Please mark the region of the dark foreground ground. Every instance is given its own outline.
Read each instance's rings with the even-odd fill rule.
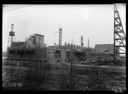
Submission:
[[[3,75],[2,73],[3,82],[2,84],[4,88],[5,89],[18,90],[16,89],[23,90],[111,90],[117,92],[121,92],[124,90],[126,90],[126,71],[125,67],[112,67],[108,66],[108,67],[105,66],[101,67],[103,66],[87,65],[72,65],[72,69],[70,64],[66,65],[67,64],[62,64],[59,62],[55,64],[51,64],[44,62],[21,62],[20,61],[18,65],[16,60],[11,63],[9,63],[13,61],[3,61],[2,63],[3,67],[2,66]]]

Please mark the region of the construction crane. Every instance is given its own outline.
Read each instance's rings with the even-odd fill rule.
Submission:
[[[114,62],[118,61],[117,60],[117,57],[120,57],[123,53],[125,57],[126,55],[126,37],[123,27],[119,13],[117,9],[116,4],[114,4]]]

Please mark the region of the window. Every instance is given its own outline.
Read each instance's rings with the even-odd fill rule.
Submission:
[[[109,51],[108,50],[104,50],[104,53],[109,53]]]

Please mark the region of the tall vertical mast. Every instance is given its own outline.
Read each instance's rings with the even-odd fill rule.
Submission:
[[[126,54],[126,35],[125,35],[121,20],[119,13],[117,9],[116,4],[114,6],[114,61],[115,61],[118,59],[115,57],[120,56],[123,54],[127,55]]]
[[[11,24],[11,34],[14,30],[14,24]],[[11,44],[13,41],[13,35],[11,35]]]

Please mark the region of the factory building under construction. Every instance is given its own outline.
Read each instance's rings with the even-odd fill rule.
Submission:
[[[38,65],[39,62],[40,66],[36,67],[39,68],[41,65],[45,66],[45,64],[53,64],[54,62],[54,65],[58,64],[62,64],[69,65],[71,68],[72,70],[72,64],[81,65],[79,66],[90,65],[107,65],[112,66],[125,64],[125,56],[121,56],[120,47],[126,47],[126,45],[121,42],[123,42],[122,40],[126,39],[125,35],[121,37],[117,38],[115,34],[119,35],[119,33],[121,33],[125,34],[121,31],[124,29],[120,30],[118,25],[120,25],[121,28],[122,26],[119,22],[119,24],[114,23],[114,43],[112,44],[96,44],[94,48],[90,47],[89,41],[89,37],[88,40],[88,47],[85,47],[84,42],[84,37],[82,36],[80,36],[81,40],[80,41],[80,45],[76,45],[72,43],[66,43],[66,41],[64,45],[62,45],[63,37],[63,28],[58,28],[59,30],[59,37],[58,44],[57,44],[50,46],[46,46],[45,39],[45,35],[35,33],[35,34],[29,36],[25,41],[19,42],[14,41],[15,32],[14,31],[14,24],[11,25],[11,30],[9,34],[9,36],[11,39],[10,45],[8,46],[7,51],[7,55],[6,62],[3,64],[14,66],[16,63],[16,66],[23,67],[28,64],[28,66],[33,66],[33,68]],[[116,45],[117,40],[121,41],[119,45]],[[115,21],[120,17],[115,17],[114,20]],[[44,67],[42,68],[40,68],[40,71],[46,68]],[[30,61],[29,63],[27,62],[20,62],[23,61]],[[118,11],[115,9],[114,13],[116,13]],[[126,54],[126,52],[125,52],[122,54]],[[31,73],[29,74],[35,74],[33,73],[35,72]],[[37,70],[39,69],[35,69],[34,71]],[[66,71],[66,67],[65,70],[63,71]],[[52,73],[51,69],[50,72]],[[71,72],[73,71],[71,70],[70,70]],[[33,78],[33,77],[34,76],[30,77]],[[66,80],[68,78],[67,76]],[[60,70],[62,69],[61,67]]]
[[[8,49],[8,59],[17,59],[34,60],[51,61],[65,61],[69,62],[73,59],[78,62],[82,61],[92,62],[96,62],[100,60],[103,61],[114,61],[114,44],[97,44],[96,43],[95,48],[85,47],[83,45],[83,36],[81,36],[81,45],[79,46],[72,44],[65,43],[65,45],[62,45],[62,28],[59,28],[59,45],[50,46],[46,47],[46,45],[44,41],[45,36],[44,35],[36,34],[30,36],[26,41],[22,42],[16,42],[12,41],[11,45]],[[118,55],[117,57],[119,57]],[[71,58],[72,57],[74,58]]]

